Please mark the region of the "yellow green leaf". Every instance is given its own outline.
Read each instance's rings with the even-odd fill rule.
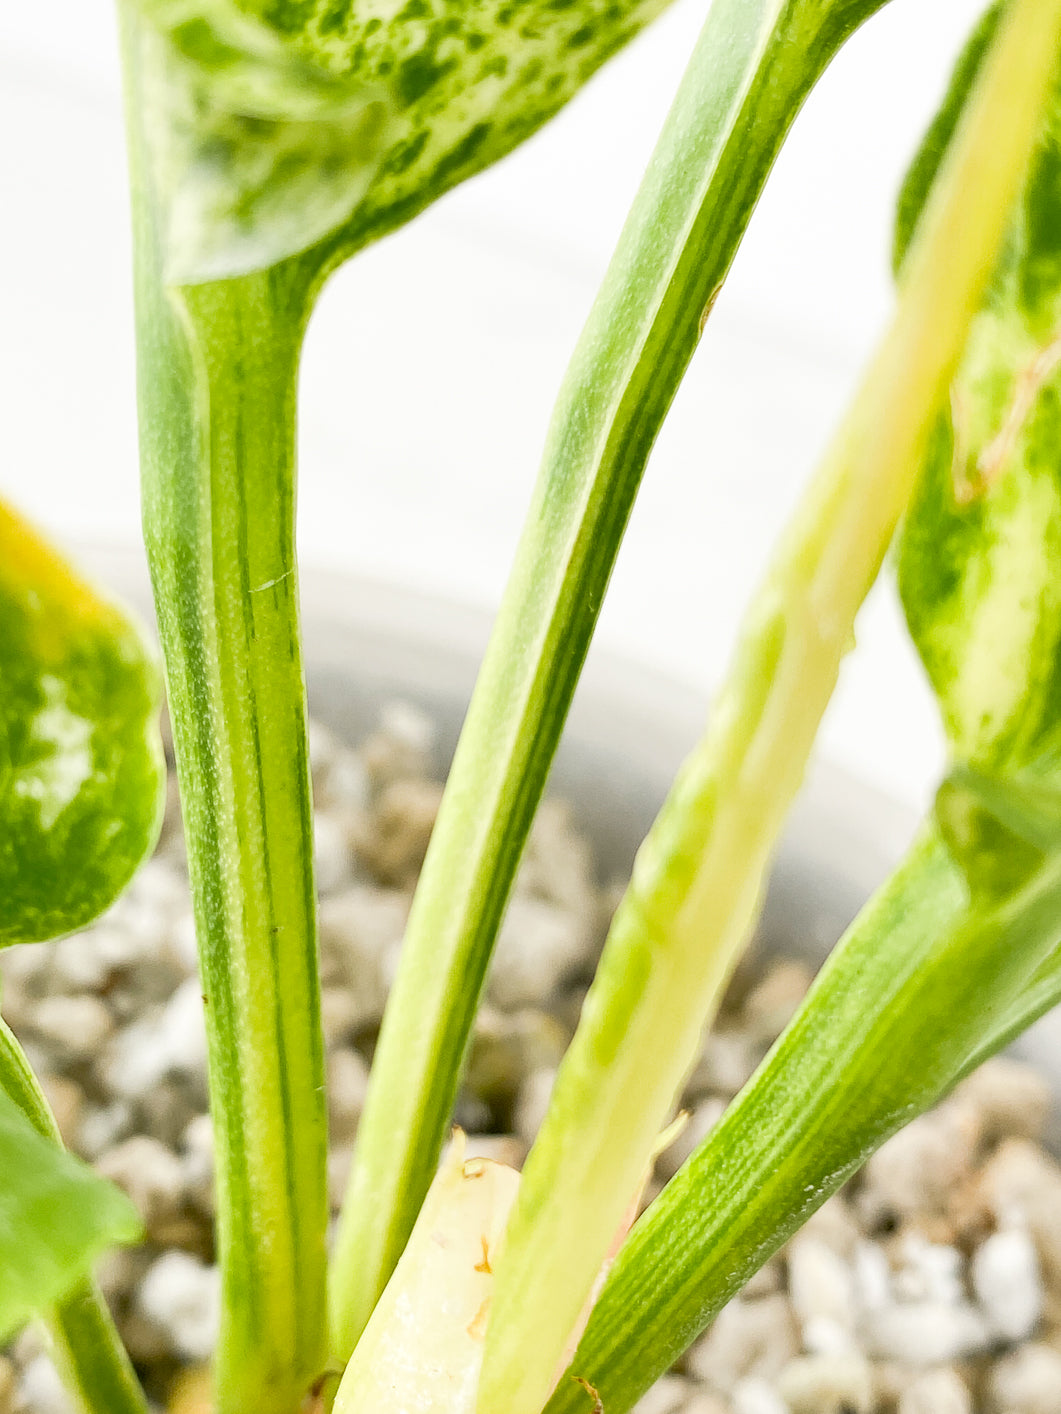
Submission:
[[[122,890],[154,841],[159,827],[165,766],[158,728],[160,685],[156,664],[139,628],[88,584],[9,507],[0,505],[0,945],[47,939],[81,927],[104,910]]]

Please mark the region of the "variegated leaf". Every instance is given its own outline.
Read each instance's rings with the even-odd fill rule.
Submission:
[[[127,33],[136,71],[138,114],[151,163],[152,193],[167,281],[179,285],[229,278],[267,267],[316,243],[348,218],[365,193],[383,155],[391,121],[388,96],[359,82],[337,80],[295,53],[264,25],[241,21],[233,6],[210,6],[210,19],[184,16],[184,6],[157,5],[159,25],[130,22]]]
[[[145,78],[137,96],[155,170],[156,195],[163,209],[168,279],[178,284],[247,274],[327,240],[326,265],[402,223],[454,185],[503,156],[557,111],[598,67],[662,9],[668,0],[486,0],[471,7],[459,0],[247,0],[127,0],[149,24],[131,24],[136,62]]]
[[[46,939],[83,926],[111,903],[154,842],[160,822],[164,769],[158,725],[160,683],[156,665],[138,629],[82,579],[11,510],[0,505],[0,945]]]
[[[1052,773],[1061,753],[1061,143],[1059,99],[1027,175],[1008,239],[952,388],[949,411],[938,427],[901,543],[898,576],[908,623],[936,693],[956,756],[993,772],[1030,765]],[[945,104],[907,180],[900,206],[897,242],[899,262],[961,116],[963,104],[1000,12],[992,8],[966,51]]]

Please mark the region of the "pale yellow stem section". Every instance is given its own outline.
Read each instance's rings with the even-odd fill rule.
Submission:
[[[464,1157],[464,1137],[458,1131],[430,1189],[407,1246],[354,1352],[335,1399],[334,1414],[473,1414],[489,1306],[493,1288],[493,1263],[519,1183],[519,1173],[503,1165],[482,1159]]]

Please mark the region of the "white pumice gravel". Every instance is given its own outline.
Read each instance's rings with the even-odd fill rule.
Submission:
[[[733,1391],[732,1402],[733,1414],[791,1414],[789,1407],[771,1383],[759,1377],[755,1377],[740,1381]]]
[[[820,1329],[824,1323],[853,1339],[857,1315],[855,1275],[850,1263],[819,1237],[811,1234],[797,1236],[790,1244],[788,1252],[789,1301],[802,1329],[804,1346],[814,1350],[816,1344],[809,1338],[809,1332],[816,1327]]]
[[[869,1361],[860,1352],[831,1355],[803,1355],[791,1361],[777,1376],[776,1388],[792,1414],[871,1414],[875,1401],[874,1383]]]
[[[992,1371],[987,1388],[987,1408],[990,1414],[1061,1414],[1061,1354],[1056,1347],[1043,1344],[1028,1344],[1001,1359]]]
[[[1043,1295],[1037,1253],[1028,1233],[1020,1227],[999,1230],[988,1237],[975,1253],[971,1266],[973,1289],[993,1335],[1004,1341],[1015,1343],[1027,1339],[1036,1328],[1042,1315]]]
[[[668,1375],[661,1378],[636,1404],[634,1414],[676,1414],[686,1406],[689,1394],[689,1386],[687,1381],[674,1375]]]
[[[556,1078],[556,1070],[550,1067],[543,1067],[532,1071],[526,1076],[519,1088],[513,1123],[516,1134],[528,1149],[539,1128],[547,1110]]]
[[[65,1064],[83,1061],[96,1054],[113,1030],[114,1020],[106,1004],[91,994],[74,995],[55,995],[44,997],[35,1008],[32,1026],[39,1046],[44,1046]]]
[[[78,1127],[78,1152],[86,1159],[95,1162],[115,1144],[131,1132],[133,1124],[133,1110],[129,1104],[121,1100],[116,1100],[110,1103],[86,1105]]]
[[[952,1367],[941,1366],[920,1375],[909,1384],[899,1396],[897,1414],[972,1414],[973,1407],[968,1385]]]
[[[163,1254],[148,1270],[138,1291],[138,1303],[143,1314],[157,1325],[169,1338],[175,1351],[191,1361],[200,1362],[209,1358],[216,1340],[220,1311],[220,1292],[217,1268],[205,1265],[182,1251],[170,1251]]]
[[[1041,1145],[1052,1096],[1041,1075],[1011,1058],[996,1058],[962,1083],[945,1103],[894,1137],[723,1309],[715,1323],[638,1405],[637,1414],[1061,1414],[1061,1166]],[[171,785],[160,848],[125,896],[97,925],[59,943],[0,952],[4,1013],[38,1067],[68,1143],[129,1191],[144,1217],[149,1237],[141,1248],[108,1254],[98,1273],[121,1330],[160,1411],[179,1367],[207,1359],[217,1326],[219,1287],[214,1258],[213,1140],[205,1093],[205,1035],[177,802]],[[395,702],[362,747],[351,748],[318,723],[311,730],[331,1152],[328,1183],[334,1209],[341,1199],[367,1085],[369,1061],[407,920],[411,890],[440,800],[433,722],[416,707]],[[615,881],[598,879],[590,848],[566,803],[550,799],[540,810],[513,893],[457,1108],[471,1152],[519,1166],[539,1126],[618,893]],[[660,1159],[648,1193],[657,1193],[709,1131],[798,1006],[812,978],[802,960],[783,958],[743,967],[682,1097],[689,1123]],[[41,1341],[30,1330],[0,1356],[0,1414],[73,1414]]]
[[[756,1300],[734,1298],[720,1313],[712,1328],[687,1353],[684,1366],[694,1377],[721,1393],[730,1393],[745,1379],[774,1380],[785,1365],[799,1353],[800,1346],[797,1322],[786,1297],[779,1293]]]
[[[859,1308],[864,1320],[872,1323],[876,1314],[890,1306],[892,1297],[892,1274],[887,1255],[881,1246],[868,1240],[862,1239],[856,1241],[851,1252],[852,1269],[854,1274]],[[825,1207],[843,1202],[841,1198],[833,1198]]]
[[[719,1397],[701,1388],[688,1397],[683,1407],[683,1414],[730,1414],[731,1407]]]
[[[865,1330],[866,1347],[871,1355],[896,1361],[901,1360],[917,1367],[930,1367],[986,1352],[991,1345],[991,1333],[983,1316],[970,1303],[949,1304],[923,1300],[899,1303],[876,1312]]]
[[[45,1353],[35,1354],[22,1368],[18,1392],[15,1397],[14,1406],[16,1410],[25,1409],[28,1414],[71,1414],[71,1404],[55,1367]]]
[[[197,977],[191,976],[182,981],[163,1004],[153,1008],[127,1024],[101,1058],[101,1081],[108,1094],[131,1100],[141,1100],[170,1074],[197,1078],[205,1072],[206,1040],[201,991]]]
[[[510,904],[500,931],[488,981],[488,995],[494,1004],[506,1010],[537,1004],[552,997],[562,983],[588,964],[593,943],[593,919],[571,913],[556,901],[522,894],[517,891]]]
[[[148,1233],[153,1235],[178,1212],[184,1198],[184,1169],[177,1155],[157,1140],[146,1135],[135,1135],[105,1153],[97,1163],[98,1170],[125,1191],[136,1207]]]

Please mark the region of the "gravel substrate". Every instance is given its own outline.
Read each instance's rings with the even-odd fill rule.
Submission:
[[[641,1403],[643,1414],[1061,1414],[1061,1168],[1039,1144],[1050,1098],[1038,1074],[1004,1057],[986,1065],[941,1106],[896,1136],[723,1311],[713,1327]],[[153,1397],[164,1405],[179,1369],[209,1358],[217,1320],[218,1282],[214,1262],[211,1128],[206,1109],[203,1019],[176,797],[173,789],[159,850],[124,897],[94,928],[56,943],[0,952],[4,1013],[41,1075],[67,1143],[126,1189],[143,1215],[147,1242],[109,1257],[100,1275],[124,1337]],[[341,1197],[381,1012],[441,790],[431,771],[433,727],[419,712],[397,703],[384,712],[378,731],[355,751],[316,727],[311,739],[332,1149],[329,1171],[333,1207]],[[588,844],[574,829],[568,808],[554,799],[542,807],[506,920],[456,1117],[470,1136],[470,1149],[519,1166],[537,1127],[603,938],[615,887],[599,885]],[[655,1192],[711,1127],[790,1017],[811,980],[801,961],[782,960],[740,972],[683,1100],[691,1121],[657,1166]],[[71,1414],[37,1333],[26,1332],[0,1360],[0,1414]]]

